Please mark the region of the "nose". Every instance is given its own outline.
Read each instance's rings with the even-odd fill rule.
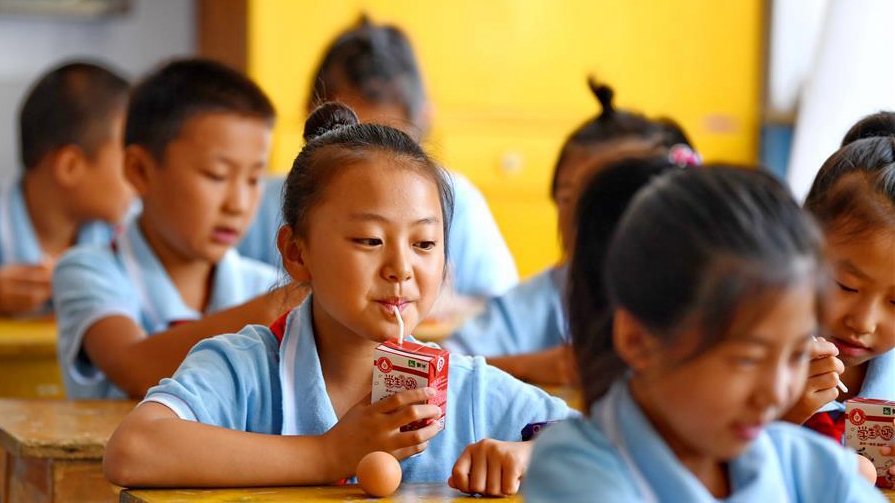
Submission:
[[[402,246],[391,246],[386,261],[382,268],[381,274],[383,278],[390,282],[402,283],[408,281],[412,278],[412,266],[410,262],[409,250]]]
[[[843,322],[848,329],[853,331],[855,335],[868,335],[874,333],[877,327],[878,315],[872,298],[862,296],[851,305],[844,318]]]
[[[253,201],[256,197],[257,189],[247,181],[239,179],[234,179],[228,185],[226,196],[224,202],[224,209],[227,213],[234,214],[243,214],[249,211]]]
[[[758,393],[756,394],[759,407],[763,409],[774,409],[778,410],[787,403],[788,399],[796,394],[795,386],[796,372],[788,367],[785,363],[781,362],[776,369],[764,373],[764,378],[760,384]],[[807,374],[803,378],[807,379]]]

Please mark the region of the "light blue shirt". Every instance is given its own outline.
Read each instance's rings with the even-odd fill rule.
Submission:
[[[618,382],[605,397],[593,405],[590,418],[570,420],[551,426],[538,437],[524,485],[526,502],[688,502],[695,503],[720,501],[750,503],[756,502],[793,503],[884,503],[884,497],[859,474],[856,453],[840,447],[828,439],[797,426],[784,423],[773,423],[739,456],[728,463],[732,494],[724,500],[715,499],[697,478],[685,468],[653,427],[631,396],[626,382]]]
[[[79,246],[69,251],[60,261],[54,271],[53,288],[59,334],[57,341],[57,354],[68,398],[121,398],[127,395],[116,386],[90,361],[82,350],[82,341],[87,330],[100,319],[115,315],[128,316],[148,334],[166,330],[175,322],[200,319],[202,315],[186,305],[173,282],[143,236],[136,219],[127,224],[113,246]],[[231,249],[215,267],[208,313],[232,307],[266,292],[275,284],[277,277],[275,270],[266,264],[242,257]]]
[[[44,253],[41,247],[30,216],[28,212],[22,188],[22,179],[0,186],[0,266],[14,264],[28,264],[35,265],[44,262]],[[107,245],[111,242],[114,232],[113,226],[105,222],[95,221],[84,225],[79,229],[77,240],[78,245],[89,244]]]
[[[462,295],[491,297],[502,294],[517,284],[519,279],[514,260],[502,236],[483,195],[469,180],[459,173],[450,173],[454,190],[454,212],[448,241],[449,251],[449,273],[453,290]],[[262,201],[255,219],[237,249],[245,256],[261,260],[277,267],[281,267],[281,258],[276,245],[276,233],[283,222],[281,209],[284,177],[272,177],[267,180]]]
[[[892,349],[870,360],[861,388],[855,397],[895,401],[895,349]],[[825,412],[836,411],[845,412],[847,404],[833,399],[815,412]]]
[[[490,357],[495,356],[529,353],[547,349],[569,342],[567,321],[562,298],[568,272],[566,265],[549,269],[518,285],[503,295],[489,300],[484,311],[466,322],[443,344],[452,352]]]
[[[320,435],[331,429],[338,421],[327,392],[317,352],[309,298],[287,316],[285,336],[281,345],[266,326],[248,326],[237,334],[224,335],[202,341],[192,351],[172,378],[163,380],[148,392],[146,400],[164,404],[181,418],[242,431],[290,435]],[[521,431],[527,423],[576,416],[563,401],[486,364],[482,358],[451,355],[449,363],[448,393],[445,429],[432,439],[423,453],[401,461],[404,482],[445,482],[449,477],[454,463],[468,444],[487,438],[509,441],[521,441]]]

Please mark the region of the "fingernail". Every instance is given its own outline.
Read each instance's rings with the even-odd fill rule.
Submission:
[[[425,387],[425,392],[428,397],[433,397],[436,395],[436,391],[434,388],[428,387],[426,389]]]

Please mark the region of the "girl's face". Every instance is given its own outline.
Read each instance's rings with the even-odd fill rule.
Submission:
[[[309,276],[313,292],[314,324],[318,334],[356,335],[370,341],[381,342],[398,337],[398,326],[393,311],[396,306],[401,312],[407,336],[429,310],[440,290],[445,264],[443,217],[438,188],[431,178],[397,162],[392,156],[380,154],[365,162],[344,168],[330,180],[319,203],[308,213],[307,238],[296,240],[303,274]]]
[[[724,462],[741,454],[769,422],[774,420],[790,407],[800,395],[806,382],[809,349],[817,324],[814,285],[807,280],[776,293],[769,303],[770,309],[758,314],[756,309],[746,309],[737,314],[730,336],[703,353],[687,358],[695,348],[698,333],[683,334],[675,346],[659,348],[642,369],[636,369],[631,382],[632,392],[656,428],[682,462]]]
[[[853,239],[837,237],[835,232],[828,234],[828,253],[833,269],[835,284],[823,317],[825,328],[831,340],[839,348],[839,357],[847,367],[859,365],[895,347],[895,230],[883,230]]]

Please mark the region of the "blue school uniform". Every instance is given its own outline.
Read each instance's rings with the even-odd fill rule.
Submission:
[[[513,258],[483,196],[469,180],[457,173],[450,173],[454,190],[454,212],[448,241],[450,262],[449,271],[452,287],[458,294],[472,296],[498,296],[518,284],[518,275]],[[282,177],[273,177],[267,180],[258,214],[238,247],[241,254],[280,267],[281,259],[276,244],[276,233],[283,222],[281,213],[283,184],[286,180]]]
[[[238,333],[207,339],[196,345],[173,377],[162,381],[148,392],[146,400],[165,404],[180,418],[242,431],[289,435],[320,435],[331,429],[338,421],[326,390],[316,346],[312,323],[311,296],[287,316],[282,344],[267,326],[248,326]],[[445,482],[450,475],[454,463],[468,444],[487,438],[511,441],[521,441],[521,430],[527,423],[568,417],[575,414],[563,401],[487,365],[482,358],[452,355],[449,362],[448,393],[445,429],[430,441],[425,452],[401,461],[404,482]]]
[[[0,265],[17,264],[40,264],[44,259],[44,253],[41,247],[25,202],[21,179],[0,187]],[[108,244],[112,239],[114,230],[112,226],[104,222],[96,221],[83,225],[79,230],[76,244]]]
[[[484,311],[466,322],[445,342],[445,347],[454,353],[490,356],[527,353],[548,349],[569,341],[567,320],[563,306],[563,297],[567,282],[568,266],[562,266],[549,269],[515,287],[502,296],[490,299]]]
[[[594,404],[589,418],[566,421],[552,426],[538,437],[524,484],[525,500],[532,502],[588,502],[596,500],[610,502],[718,502],[693,474],[684,467],[656,431],[631,396],[627,382],[619,381],[606,396]],[[857,503],[884,502],[883,496],[859,475],[856,453],[839,447],[827,439],[799,427],[784,423],[773,423],[741,455],[729,462],[728,467],[732,493],[724,502]]]
[[[57,344],[57,354],[68,398],[121,398],[127,395],[107,378],[82,352],[82,342],[85,332],[98,320],[115,315],[130,317],[149,334],[165,330],[179,322],[200,319],[202,314],[186,306],[175,285],[142,234],[137,221],[133,219],[116,239],[113,245],[76,247],[62,258],[54,271],[53,287],[59,333]],[[242,257],[234,250],[229,250],[215,268],[211,296],[207,312],[214,312],[234,306],[266,292],[275,284],[277,277],[275,270],[266,264]]]

